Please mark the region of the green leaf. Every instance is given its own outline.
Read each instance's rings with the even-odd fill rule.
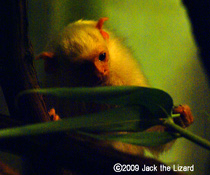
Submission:
[[[83,88],[56,88],[38,89],[34,89],[25,91],[21,93],[18,97],[28,94],[37,92],[42,94],[54,96],[60,98],[67,98],[71,101],[77,101],[90,102],[103,103],[124,106],[128,106],[139,105],[144,106],[153,114],[149,117],[154,117],[158,118],[162,117],[166,117],[165,113],[162,109],[166,111],[168,115],[171,115],[173,105],[173,101],[169,94],[161,90],[153,88],[140,87],[136,86],[109,86],[105,87]]]
[[[65,119],[58,121],[25,126],[14,128],[0,130],[0,139],[9,138],[13,138],[61,132],[71,131],[75,131],[93,138],[113,141],[119,141],[132,144],[147,146],[155,146],[166,143],[180,136],[180,134],[185,137],[206,148],[210,148],[209,142],[185,130],[178,126],[173,122],[172,118],[177,116],[171,114],[173,106],[173,100],[168,94],[161,90],[151,88],[137,87],[122,87],[78,88],[64,88],[42,89],[38,89],[25,91],[20,94],[17,99],[24,95],[32,93],[42,93],[42,94],[55,96],[61,98],[67,98],[71,101],[75,101],[94,102],[118,105],[120,107],[102,112],[74,118]],[[162,124],[170,127],[181,133],[179,134],[173,135],[166,132],[139,132],[158,124]],[[92,133],[96,132],[119,132],[117,131],[132,132],[136,132],[126,134],[98,135]],[[144,110],[146,106],[148,110]]]
[[[144,125],[144,127],[140,127],[140,124],[147,120],[140,120],[145,117],[142,113],[140,107],[125,107],[123,108],[116,108],[106,111],[98,113],[91,114],[86,116],[82,116],[73,118],[67,118],[54,122],[48,122],[30,125],[23,126],[15,128],[11,128],[0,130],[0,138],[17,137],[37,135],[51,133],[60,132],[81,130],[90,132],[94,132],[94,131],[98,132],[131,131],[141,131],[146,129],[151,125]],[[153,121],[157,123],[158,121]]]
[[[125,87],[124,86],[116,87],[111,86],[109,87],[83,88],[61,88],[39,89],[25,91],[20,94],[17,99],[25,95],[33,93],[41,93],[47,95],[51,95],[60,98],[67,98],[71,101],[77,101],[103,103],[115,105],[120,107],[101,112],[73,118],[63,119],[59,121],[43,123],[8,129],[0,130],[0,139],[38,135],[61,132],[74,131],[82,132],[88,134],[96,132],[117,132],[121,131],[128,132],[138,132],[136,133],[121,135],[106,135],[108,136],[100,135],[94,135],[90,136],[98,139],[113,140],[140,145],[149,145],[151,146],[165,143],[175,138],[167,133],[150,133],[140,132],[154,125],[161,124],[159,119],[171,115],[173,104],[172,98],[168,94],[161,90],[150,88],[129,86]]]
[[[89,133],[81,133],[83,134],[93,138],[101,140],[114,141],[118,141],[130,144],[141,146],[159,146],[163,144],[165,144],[179,137],[180,136],[174,135],[176,134],[171,134],[167,132],[137,132],[133,133],[122,134],[102,135],[97,135]]]

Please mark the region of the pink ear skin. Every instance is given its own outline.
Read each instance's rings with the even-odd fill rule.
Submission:
[[[105,40],[109,39],[109,34],[102,29],[102,27],[105,21],[106,21],[110,18],[104,17],[102,18],[100,18],[97,23],[96,28],[98,28],[100,32]]]
[[[55,54],[52,52],[43,52],[36,57],[35,58],[36,60],[43,59],[44,61],[44,66],[45,72],[50,73],[55,73],[57,71],[58,67],[57,59],[55,59]]]

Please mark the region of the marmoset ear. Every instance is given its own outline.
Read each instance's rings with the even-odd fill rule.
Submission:
[[[100,18],[97,23],[96,28],[99,29],[99,30],[101,34],[105,40],[109,39],[109,34],[102,29],[104,22],[108,20],[108,18],[106,17],[102,17],[104,18]]]
[[[52,52],[43,52],[34,58],[37,60],[42,59],[44,60],[44,66],[45,72],[50,73],[55,73],[58,69],[59,66],[58,61],[56,58],[54,53]]]

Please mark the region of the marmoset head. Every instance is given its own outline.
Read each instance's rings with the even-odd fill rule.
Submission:
[[[108,33],[103,30],[102,28],[104,21],[108,20],[108,18],[101,18],[98,22],[94,21],[86,21],[80,20],[74,23],[69,24],[48,46],[49,50],[50,51],[41,53],[37,58],[40,59],[40,58],[45,60],[45,71],[49,73],[55,73],[62,70],[62,75],[61,79],[68,83],[67,78],[69,76],[71,76],[71,82],[72,80],[72,73],[75,79],[79,79],[77,86],[95,86],[103,84],[107,79],[109,75],[109,52],[107,46],[107,44],[109,37]],[[63,77],[66,76],[66,79]]]

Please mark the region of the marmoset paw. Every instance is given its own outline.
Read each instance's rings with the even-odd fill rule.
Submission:
[[[177,124],[183,127],[184,128],[188,127],[189,126],[193,123],[194,119],[190,108],[188,105],[178,105],[180,106],[175,106],[173,110],[173,114],[180,114],[180,117],[175,118],[174,121]]]
[[[57,115],[54,108],[50,109],[50,111],[48,113],[50,116],[51,121],[55,121],[60,120],[60,119],[59,115]]]

